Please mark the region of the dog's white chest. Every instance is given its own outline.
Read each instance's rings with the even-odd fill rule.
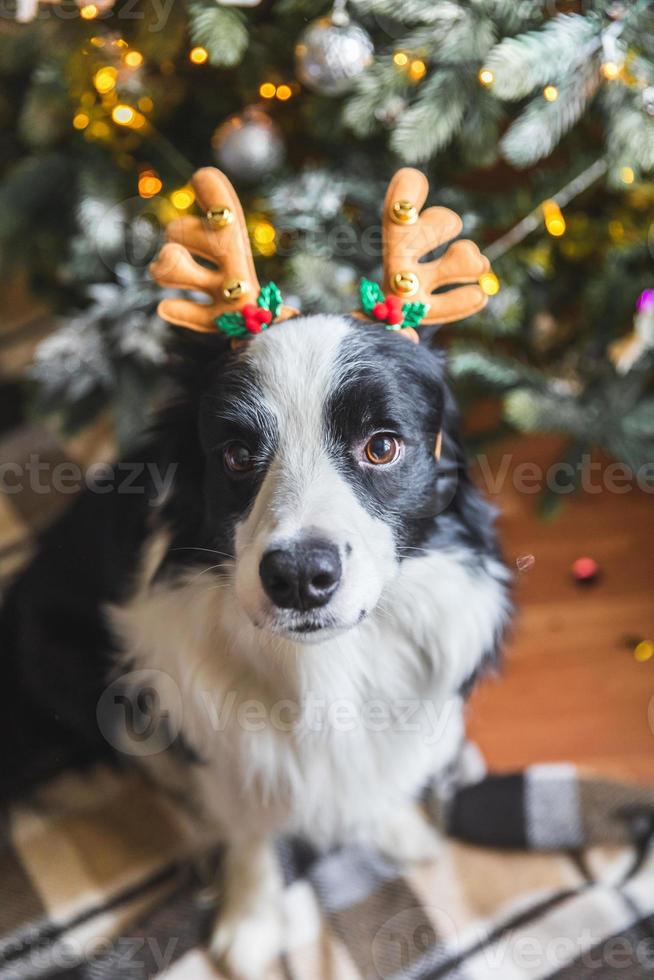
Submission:
[[[405,562],[381,611],[347,634],[315,645],[293,646],[260,634],[240,612],[228,587],[200,580],[177,585],[144,586],[127,605],[111,613],[129,662],[151,672],[155,687],[159,671],[173,681],[173,704],[168,681],[159,693],[172,723],[203,762],[182,769],[209,819],[230,832],[297,832],[321,845],[363,833],[418,792],[430,776],[445,767],[455,753],[463,732],[460,687],[490,648],[507,612],[500,575],[473,573],[453,556],[440,554]]]
[[[430,775],[442,769],[455,754],[463,733],[461,702],[455,697],[439,705],[432,699],[375,697],[360,699],[341,697],[328,701],[319,698],[303,704],[290,699],[236,698],[225,698],[219,732],[201,712],[190,727],[192,744],[201,746],[203,764],[193,769],[193,779],[207,814],[232,828],[239,825],[250,832],[281,832],[299,834],[323,846],[363,834],[413,797]]]

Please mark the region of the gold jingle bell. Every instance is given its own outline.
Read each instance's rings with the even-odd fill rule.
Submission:
[[[398,224],[411,224],[415,223],[418,217],[418,211],[416,207],[411,201],[405,200],[398,200],[393,203],[391,210],[391,217],[394,222]]]
[[[239,279],[231,279],[226,281],[222,290],[224,299],[230,302],[235,302],[243,296],[250,290],[248,284],[245,280]]]
[[[391,285],[393,292],[401,296],[411,296],[418,292],[419,286],[419,281],[417,275],[412,272],[405,271],[394,274],[391,281]]]
[[[231,209],[225,205],[218,205],[207,210],[207,220],[213,225],[220,228],[225,227],[233,223],[234,219],[234,215]]]

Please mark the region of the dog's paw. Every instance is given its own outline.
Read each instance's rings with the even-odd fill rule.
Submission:
[[[232,980],[261,980],[267,970],[282,951],[282,925],[280,916],[271,910],[260,910],[240,918],[228,916],[218,918],[209,944],[209,954],[214,963]]]
[[[375,839],[375,846],[387,857],[396,863],[403,864],[419,863],[431,861],[439,857],[443,846],[442,838],[438,831],[428,822],[419,809],[416,807],[403,810],[379,829]]]

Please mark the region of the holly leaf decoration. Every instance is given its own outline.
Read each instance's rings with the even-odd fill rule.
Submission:
[[[260,291],[257,303],[259,307],[269,310],[272,314],[274,319],[276,318],[282,305],[282,295],[280,289],[275,283],[271,281],[262,287]]]
[[[239,337],[246,333],[245,322],[243,315],[239,312],[222,313],[215,321],[218,328],[229,337]]]
[[[401,324],[402,328],[413,327],[417,327],[426,315],[429,309],[427,304],[419,302],[406,303],[402,308],[404,318]]]
[[[359,290],[361,306],[365,313],[371,316],[373,308],[377,303],[384,302],[384,294],[378,283],[362,277]]]

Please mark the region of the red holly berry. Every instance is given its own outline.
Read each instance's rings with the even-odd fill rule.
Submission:
[[[269,324],[272,322],[273,318],[272,312],[268,309],[262,308],[258,308],[256,316],[260,324]]]
[[[255,315],[258,309],[258,307],[253,303],[248,303],[243,306],[241,311],[244,317],[251,317]]]
[[[256,314],[256,308],[255,313],[250,315],[244,315],[244,321],[246,330],[253,334],[259,334],[262,330],[262,325]]]
[[[389,312],[387,302],[379,302],[374,305],[372,309],[372,313],[375,318],[380,321],[386,321]]]
[[[399,308],[390,308],[386,318],[386,322],[390,325],[397,325],[403,322],[404,316],[403,311]]]
[[[402,300],[397,296],[393,294],[390,294],[385,297],[385,302],[389,310],[392,311],[401,310]]]

